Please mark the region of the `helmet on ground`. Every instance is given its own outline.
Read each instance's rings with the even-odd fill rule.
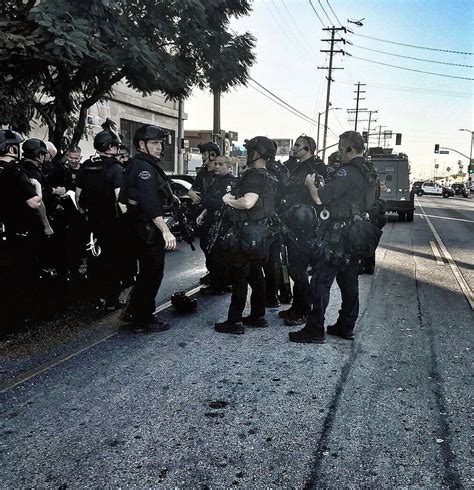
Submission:
[[[166,140],[169,134],[168,130],[155,125],[145,124],[138,129],[135,133],[133,140],[133,145],[138,149],[140,140],[146,141],[151,140]]]
[[[197,307],[197,301],[195,298],[191,298],[187,296],[185,291],[183,291],[174,293],[171,297],[171,303],[176,310],[181,313],[192,313]]]
[[[298,237],[302,237],[310,235],[315,231],[318,221],[317,214],[313,206],[300,204],[297,204],[290,207],[285,215],[285,222],[289,229]]]
[[[4,154],[6,152],[9,145],[20,145],[21,142],[23,142],[23,137],[18,133],[14,131],[10,130],[0,130],[0,154]]]
[[[120,146],[121,142],[118,136],[112,132],[108,130],[103,130],[96,134],[94,138],[94,147],[97,151],[101,152],[105,152],[107,150],[112,146]]]
[[[244,145],[248,152],[253,151],[257,151],[261,157],[267,159],[271,158],[275,158],[276,154],[276,148],[274,142],[270,139],[266,137],[262,136],[257,136],[249,140],[245,140]]]
[[[216,156],[220,156],[220,149],[218,145],[216,143],[212,142],[207,142],[209,143],[202,143],[197,145],[201,153],[213,151],[216,153]]]
[[[25,141],[22,146],[22,150],[25,157],[30,158],[36,158],[41,154],[45,155],[48,154],[47,146],[46,146],[45,142],[36,138],[32,138]]]

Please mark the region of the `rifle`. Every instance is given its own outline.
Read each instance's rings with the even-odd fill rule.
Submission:
[[[219,220],[212,225],[211,226],[208,231],[210,238],[205,252],[209,254],[212,250],[220,237],[227,215],[227,206],[223,205],[219,212]],[[226,193],[230,193],[234,190],[231,185],[226,186]]]
[[[167,222],[168,227],[173,226],[175,223],[178,227],[181,235],[184,241],[190,245],[192,251],[195,251],[195,247],[193,243],[195,234],[194,230],[187,217],[183,209],[181,201],[173,192],[168,181],[166,184],[166,188],[171,198],[171,211],[172,217]]]

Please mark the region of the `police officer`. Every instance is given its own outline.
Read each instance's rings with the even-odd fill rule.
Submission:
[[[354,131],[347,131],[339,137],[339,150],[341,157],[341,165],[332,179],[322,188],[315,187],[315,175],[308,175],[305,180],[305,184],[314,202],[318,205],[324,205],[330,213],[322,240],[322,253],[319,259],[317,273],[312,276],[311,284],[312,296],[312,309],[305,327],[301,330],[289,334],[290,341],[304,343],[323,343],[325,339],[324,321],[332,284],[335,278],[341,291],[342,304],[336,324],[327,327],[327,333],[351,340],[354,338],[353,333],[359,310],[358,289],[358,259],[348,252],[348,245],[345,241],[346,230],[358,212],[362,209],[365,192],[365,175],[361,169],[364,163],[364,141],[361,135]],[[331,247],[342,244],[343,250],[340,255]]]
[[[111,311],[122,306],[119,297],[121,291],[120,276],[120,240],[117,203],[123,173],[121,165],[116,158],[120,141],[117,135],[108,129],[98,132],[94,139],[94,147],[99,155],[91,158],[83,163],[79,171],[76,182],[76,201],[79,211],[86,216],[89,229],[97,241],[97,251],[100,246],[100,253],[97,257],[88,259],[88,275],[96,289],[97,301],[96,308],[104,308]]]
[[[220,333],[243,334],[245,329],[242,324],[255,327],[267,327],[267,322],[265,318],[265,284],[262,267],[262,259],[267,256],[272,233],[269,228],[269,218],[274,215],[274,204],[277,187],[277,181],[266,169],[267,160],[275,158],[275,147],[272,141],[266,137],[258,136],[248,140],[244,145],[247,149],[247,169],[238,181],[236,196],[227,193],[223,198],[223,202],[233,210],[233,225],[230,231],[229,239],[231,243],[230,247],[233,251],[231,264],[232,292],[231,302],[226,321],[215,324],[215,330]],[[250,316],[242,318],[242,314],[246,303],[248,284],[252,288]]]
[[[308,274],[307,270],[311,260],[307,243],[308,237],[296,234],[298,230],[306,231],[306,215],[312,211],[304,208],[313,206],[313,201],[309,192],[305,185],[305,179],[308,175],[316,173],[326,178],[326,168],[323,162],[314,155],[316,144],[313,138],[302,134],[296,140],[291,150],[293,159],[289,167],[289,176],[282,202],[283,206],[283,219],[289,231],[285,239],[288,252],[288,268],[290,276],[294,280],[293,295],[293,302],[290,308],[280,312],[279,316],[285,319],[285,324],[291,326],[299,325],[305,323],[311,308],[310,292]],[[298,220],[301,214],[302,219]]]
[[[220,150],[218,145],[212,142],[208,142],[197,145],[201,153],[203,164],[196,177],[192,187],[188,192],[188,195],[194,204],[201,205],[202,193],[206,193],[214,178],[214,164],[215,160],[220,154]],[[209,272],[209,266],[210,268],[208,253],[207,254],[208,246],[209,229],[205,226],[209,223],[203,222],[199,227],[200,246],[206,258],[206,266]],[[200,279],[200,282],[209,284],[210,280],[210,275],[209,273]],[[200,211],[202,211],[202,207],[199,207]]]
[[[23,154],[23,158],[20,162],[21,168],[28,176],[36,188],[38,194],[42,201],[38,211],[44,230],[45,237],[51,237],[54,233],[48,218],[47,213],[46,205],[50,205],[53,194],[62,193],[63,189],[55,190],[52,189],[45,175],[42,170],[42,166],[48,153],[46,145],[42,140],[36,138],[32,138],[25,141],[22,146]]]
[[[157,332],[167,330],[169,326],[154,317],[155,301],[163,276],[165,259],[165,250],[176,250],[176,238],[170,231],[165,221],[163,208],[169,196],[169,188],[165,174],[159,165],[168,131],[157,126],[148,124],[138,128],[133,140],[137,153],[128,163],[124,176],[123,186],[119,201],[127,206],[127,217],[130,231],[128,235],[130,249],[139,263],[139,274],[130,295],[126,309],[122,317],[126,321],[132,323],[135,333]]]
[[[10,130],[0,130],[0,223],[4,224],[5,238],[0,245],[2,249],[2,257],[9,259],[2,264],[0,287],[0,296],[7,307],[1,312],[5,326],[25,318],[25,300],[31,293],[34,263],[37,256],[37,250],[35,246],[38,242],[34,236],[42,233],[42,227],[38,212],[42,202],[37,190],[26,174],[17,163],[20,153],[20,144],[24,139],[17,133]]]
[[[235,178],[230,172],[231,162],[228,156],[218,156],[214,162],[214,176],[209,185],[206,192],[202,192],[201,196],[202,198],[201,202],[204,210],[195,222],[208,232],[208,236],[206,239],[208,246],[206,252],[208,265],[210,276],[209,286],[201,288],[201,293],[205,295],[219,295],[225,293],[228,282],[228,270],[226,253],[222,248],[222,239],[229,226],[230,222],[226,207],[222,201],[222,197],[227,193],[231,193],[235,183]]]

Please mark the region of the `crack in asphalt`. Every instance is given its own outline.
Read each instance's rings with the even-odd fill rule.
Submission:
[[[418,270],[415,256],[412,252],[412,260],[414,268],[414,272],[419,326],[427,332],[430,350],[430,356],[431,364],[429,372],[430,379],[437,409],[437,413],[438,437],[444,441],[440,445],[440,452],[444,467],[443,484],[449,488],[463,488],[463,484],[460,476],[454,464],[455,458],[451,442],[451,433],[449,425],[446,419],[442,414],[447,414],[448,409],[439,371],[438,358],[435,345],[433,328],[431,324],[425,325],[423,321],[422,307],[420,297],[420,287],[418,277]],[[414,249],[413,234],[411,237],[411,248]]]

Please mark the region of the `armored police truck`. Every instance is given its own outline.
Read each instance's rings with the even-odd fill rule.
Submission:
[[[391,150],[384,149],[379,153],[371,153],[370,158],[377,172],[380,183],[381,191],[380,196],[385,202],[387,212],[397,213],[400,221],[413,221],[415,208],[414,203],[414,195],[410,190],[409,177],[410,169],[407,155],[402,153],[392,155]]]

